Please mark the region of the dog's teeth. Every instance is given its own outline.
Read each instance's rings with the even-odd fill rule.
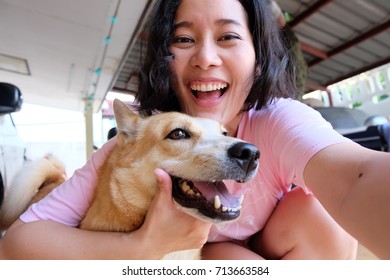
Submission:
[[[214,207],[215,209],[219,209],[221,206],[221,204],[220,199],[218,195],[216,195],[214,199]]]
[[[226,212],[228,210],[226,206],[223,206],[222,208],[222,212]]]
[[[189,189],[186,193],[187,195],[191,195],[191,196],[195,195],[195,192],[191,189]]]
[[[190,190],[190,186],[185,182],[184,181],[181,185],[181,189],[182,189],[184,193],[186,193]]]
[[[241,206],[244,199],[244,195],[242,194],[239,199],[239,203]]]
[[[201,198],[202,196],[198,191],[196,194],[196,197]]]

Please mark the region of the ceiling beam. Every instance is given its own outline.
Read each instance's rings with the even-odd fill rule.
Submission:
[[[328,54],[324,51],[314,47],[306,43],[302,42],[301,43],[301,49],[305,52],[317,57],[324,59],[328,59]]]
[[[372,38],[372,37],[381,33],[390,28],[390,20],[387,20],[387,21],[362,34],[349,41],[348,41],[341,45],[328,52],[327,53],[327,58],[329,58],[342,52],[368,39]],[[324,60],[323,58],[318,58],[313,60],[308,63],[308,66],[311,67],[316,65]]]
[[[304,11],[298,15],[296,16],[290,21],[287,23],[292,27],[294,27],[305,20],[309,17],[311,16],[327,5],[334,1],[332,0],[319,0],[312,5],[310,6]]]

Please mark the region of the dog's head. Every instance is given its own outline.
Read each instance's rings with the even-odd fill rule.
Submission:
[[[117,141],[121,155],[118,164],[128,169],[120,173],[124,176],[137,176],[137,181],[142,181],[142,185],[147,186],[148,202],[152,201],[156,188],[156,180],[153,172],[157,167],[163,169],[171,176],[173,183],[173,197],[177,204],[181,206],[184,211],[194,216],[214,222],[233,220],[239,216],[243,197],[235,197],[228,192],[223,180],[234,180],[238,182],[246,182],[254,177],[257,171],[260,152],[254,145],[229,136],[218,122],[211,120],[191,117],[177,112],[163,113],[143,118],[134,113],[122,102],[115,100],[114,105],[115,116],[118,127]]]

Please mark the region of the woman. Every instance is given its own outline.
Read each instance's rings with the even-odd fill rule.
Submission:
[[[260,170],[254,180],[245,187],[230,184],[229,189],[235,193],[246,192],[240,219],[225,227],[216,227],[188,216],[176,209],[172,202],[170,177],[162,170],[155,170],[159,189],[142,227],[133,233],[89,232],[75,228],[85,212],[96,185],[96,173],[116,139],[111,140],[90,159],[87,164],[48,198],[33,206],[10,228],[1,243],[0,251],[3,258],[140,259],[158,258],[170,251],[201,247],[204,243],[203,258],[259,259],[263,258],[286,259],[320,259],[353,258],[356,251],[356,242],[334,221],[310,192],[308,186],[337,221],[380,256],[385,257],[390,255],[389,244],[382,246],[390,231],[390,226],[382,223],[390,218],[385,197],[390,197],[389,191],[390,179],[383,176],[389,171],[390,156],[386,154],[367,150],[340,136],[315,111],[296,101],[283,98],[294,92],[292,68],[277,35],[277,27],[262,0],[184,0],[180,1],[157,1],[156,8],[151,17],[150,43],[140,77],[140,88],[137,96],[142,114],[150,114],[155,111],[179,110],[191,115],[215,119],[223,123],[231,135],[255,143],[261,151]],[[375,199],[375,209],[370,209],[369,203]],[[290,190],[292,184],[302,186]]]

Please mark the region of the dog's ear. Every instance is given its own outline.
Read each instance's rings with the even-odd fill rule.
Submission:
[[[114,99],[113,105],[114,113],[117,125],[118,133],[119,134],[121,134],[127,139],[134,137],[136,133],[139,121],[141,120],[141,117],[132,111],[130,109],[127,105],[118,99]]]

